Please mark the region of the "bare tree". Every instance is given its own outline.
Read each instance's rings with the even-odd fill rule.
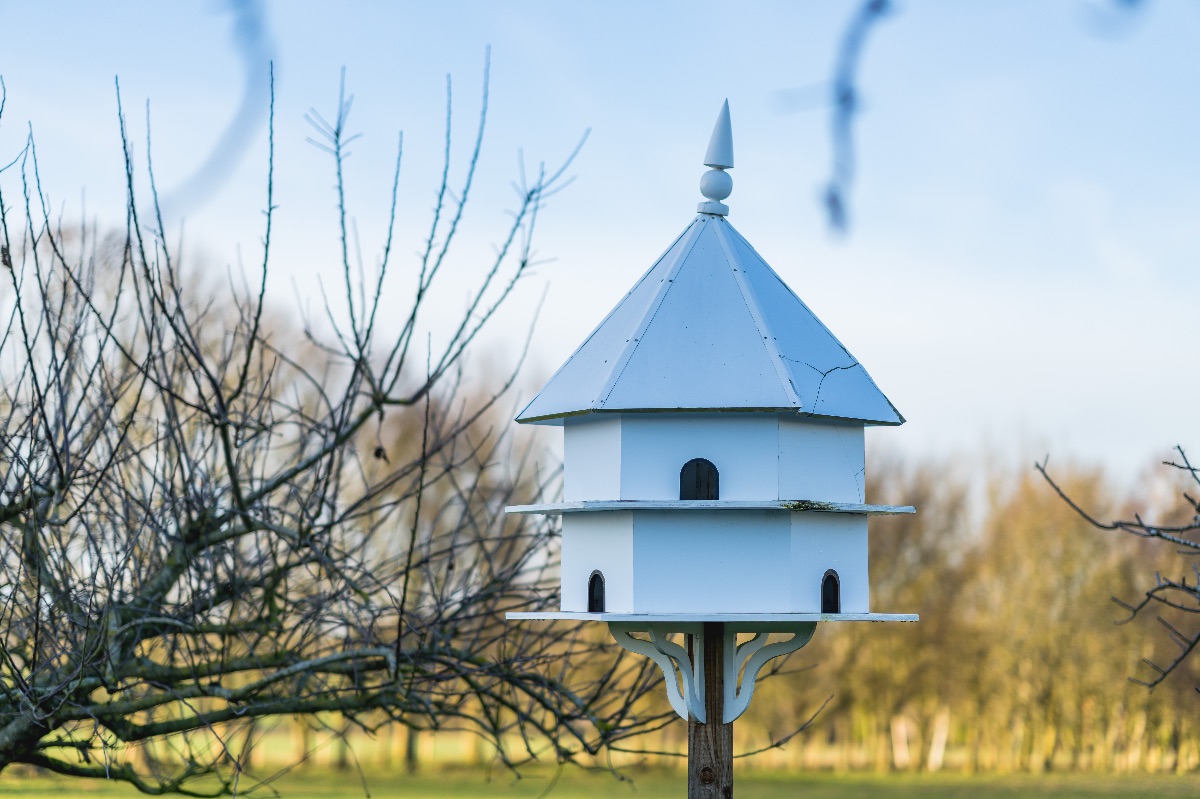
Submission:
[[[1194,617],[1200,613],[1200,567],[1196,564],[1200,555],[1200,501],[1185,489],[1181,490],[1182,503],[1179,511],[1159,522],[1146,520],[1140,513],[1134,513],[1130,519],[1105,521],[1083,507],[1049,475],[1045,462],[1034,466],[1064,501],[1087,522],[1100,530],[1119,531],[1169,546],[1176,557],[1182,556],[1185,562],[1178,578],[1165,577],[1157,571],[1153,586],[1145,590],[1141,598],[1131,602],[1113,596],[1114,601],[1128,613],[1127,622],[1153,609],[1156,620],[1169,638],[1174,650],[1172,656],[1165,660],[1147,657],[1142,660],[1151,673],[1147,679],[1130,678],[1137,683],[1153,689],[1181,668],[1200,643],[1200,625]],[[1192,487],[1200,486],[1200,468],[1192,465],[1182,447],[1177,447],[1178,460],[1164,461],[1163,465],[1182,473]]]
[[[510,767],[537,756],[566,762],[663,721],[630,710],[656,681],[643,663],[618,656],[577,629],[505,624],[504,611],[541,609],[556,600],[556,530],[503,515],[504,504],[540,490],[506,437],[488,430],[487,421],[512,381],[474,397],[464,387],[466,353],[530,265],[530,240],[542,201],[564,181],[562,168],[519,184],[511,221],[446,342],[435,349],[422,334],[430,294],[456,241],[478,161],[486,114],[486,74],[479,128],[457,193],[451,189],[449,115],[445,167],[410,303],[401,313],[380,307],[393,267],[393,226],[389,226],[372,275],[354,259],[344,176],[350,100],[343,92],[331,121],[312,112],[316,143],[330,154],[336,175],[339,299],[298,332],[273,320],[267,288],[274,209],[273,170],[267,180],[261,275],[236,275],[228,288],[199,285],[166,239],[156,197],[146,207],[135,194],[134,149],[120,114],[128,197],[125,234],[99,238],[85,226],[71,231],[53,217],[40,181],[33,139],[1,173],[21,194],[0,183],[0,232],[3,248],[0,343],[0,769],[22,762],[63,774],[124,780],[144,791],[215,795],[237,791],[258,718],[337,712],[349,725],[470,729],[487,739]],[[394,221],[400,157],[391,181]]]

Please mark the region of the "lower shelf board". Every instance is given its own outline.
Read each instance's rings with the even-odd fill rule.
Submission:
[[[918,614],[866,613],[842,613],[834,614],[812,613],[738,613],[716,614],[660,613],[597,613],[562,611],[508,612],[505,617],[510,620],[550,621],[564,620],[628,623],[659,623],[668,622],[691,623],[715,622],[728,623],[796,623],[819,622],[915,622],[919,620]]]

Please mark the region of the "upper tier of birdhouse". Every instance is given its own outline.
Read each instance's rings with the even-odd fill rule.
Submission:
[[[725,200],[731,193],[732,142],[727,103],[720,115],[706,157],[698,215],[521,413],[517,421],[564,426],[563,500],[508,508],[511,513],[562,515],[560,611],[510,612],[509,618],[595,619],[617,624],[693,624],[702,620],[755,625],[758,632],[798,632],[794,625],[826,620],[915,620],[915,616],[873,613],[870,606],[868,516],[913,512],[913,507],[866,504],[864,428],[869,425],[898,425],[905,421],[859,363],[727,221]],[[615,627],[614,634],[634,651],[663,656],[665,643],[623,639]]]
[[[721,201],[732,191],[732,181],[724,170],[733,164],[727,104],[721,113],[705,163],[714,168],[704,175],[700,188],[709,201],[700,203],[698,215],[517,417],[518,422],[560,424],[564,418],[577,415],[647,411],[698,412],[789,412],[805,416],[851,420],[872,425],[899,425],[905,420],[874,383],[867,371],[725,218],[728,209]]]

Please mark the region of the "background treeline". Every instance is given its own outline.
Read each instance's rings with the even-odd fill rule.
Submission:
[[[1136,601],[1161,572],[1172,576],[1190,573],[1191,564],[1162,545],[1088,527],[1029,466],[999,468],[951,462],[913,462],[875,457],[867,496],[874,502],[917,505],[917,515],[877,518],[871,524],[872,606],[876,611],[920,613],[919,624],[823,624],[811,644],[786,661],[779,674],[762,683],[749,712],[734,726],[738,752],[759,752],[738,768],[989,772],[1067,770],[1108,771],[1188,771],[1200,768],[1200,669],[1191,662],[1152,692],[1128,679],[1154,676],[1141,661],[1173,654],[1171,643],[1152,615],[1120,625],[1129,616],[1112,598]],[[372,737],[331,717],[298,723],[280,722],[258,740],[254,757],[260,767],[303,759],[317,765],[420,769],[446,763],[488,765],[491,748],[461,732],[390,729]],[[1116,488],[1095,470],[1065,463],[1050,470],[1073,498],[1102,516],[1142,513],[1169,520],[1180,495],[1169,469],[1148,469],[1138,486]],[[646,736],[622,742],[623,751],[599,759],[598,764],[679,764],[686,749],[686,726],[676,719]],[[651,710],[668,710],[660,689],[640,700]],[[815,714],[811,724],[784,744],[773,746]]]
[[[955,463],[907,464],[894,460],[873,464],[868,496],[879,502],[917,505],[917,515],[873,520],[871,537],[872,609],[921,614],[920,624],[822,625],[812,643],[794,657],[791,666],[805,672],[768,682],[742,727],[743,749],[764,746],[831,697],[811,727],[767,761],[827,768],[988,771],[1101,770],[1188,770],[1200,766],[1197,663],[1190,663],[1152,692],[1128,679],[1153,676],[1141,659],[1162,660],[1174,647],[1151,613],[1121,625],[1130,615],[1112,600],[1136,601],[1154,583],[1156,570],[1172,577],[1190,573],[1193,566],[1161,544],[1092,529],[1055,495],[1031,466],[990,473]],[[1169,469],[1150,470],[1140,486],[1117,490],[1094,470],[1064,464],[1050,470],[1073,499],[1104,517],[1137,513],[1169,519],[1180,495]]]

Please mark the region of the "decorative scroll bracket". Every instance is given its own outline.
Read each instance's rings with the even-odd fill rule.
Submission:
[[[701,723],[705,723],[703,657],[697,657],[694,665],[686,649],[668,639],[667,634],[680,632],[694,636],[694,651],[703,651],[702,624],[668,624],[609,622],[610,632],[618,644],[628,651],[649,657],[656,663],[663,672],[670,704],[677,714],[686,720],[691,716]],[[633,637],[632,632],[648,632],[649,640]]]
[[[767,625],[746,624],[735,627],[726,623],[723,631],[724,681],[723,723],[731,723],[743,714],[748,707],[753,694],[757,677],[762,668],[772,659],[798,651],[810,641],[815,632],[816,622],[805,622],[786,625],[773,624]],[[767,643],[770,632],[781,633],[791,633],[791,638],[773,643]],[[753,637],[740,645],[736,644],[738,631],[753,633]],[[738,679],[739,671],[741,675],[740,687]]]
[[[663,672],[670,704],[678,715],[686,720],[690,717],[706,724],[703,658],[697,657],[694,663],[686,648],[669,640],[668,634],[681,633],[693,636],[693,652],[703,652],[703,623],[609,622],[609,629],[617,643],[628,651],[650,657]],[[797,651],[810,641],[816,629],[816,622],[768,622],[723,623],[723,654],[724,674],[723,723],[731,723],[743,714],[751,701],[758,675],[769,660]],[[769,633],[790,633],[792,638],[768,644]],[[753,634],[752,639],[737,645],[738,632]],[[649,639],[634,637],[635,633],[647,633]]]

